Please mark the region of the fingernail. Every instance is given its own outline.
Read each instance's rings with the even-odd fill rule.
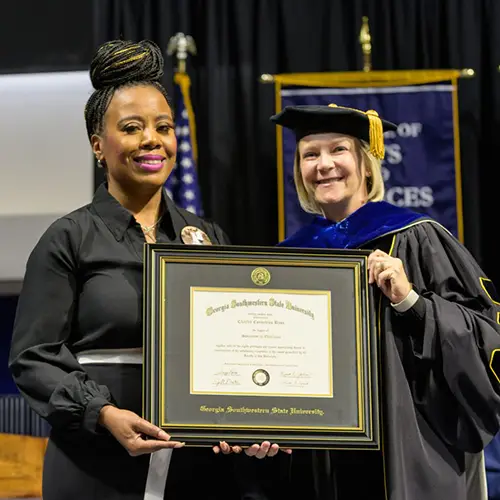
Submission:
[[[174,448],[180,448],[184,446],[185,444],[185,442],[181,442],[183,443],[179,443],[174,446]]]
[[[170,437],[165,431],[161,430],[158,433],[158,438],[166,440],[169,440],[170,438]]]

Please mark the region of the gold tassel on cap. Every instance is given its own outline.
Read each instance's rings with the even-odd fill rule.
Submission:
[[[369,123],[370,149],[370,153],[377,158],[381,160],[383,159],[385,154],[385,150],[383,134],[383,129],[382,122],[377,112],[373,110],[369,110],[365,112],[368,117]]]
[[[375,157],[381,160],[385,157],[385,151],[382,122],[377,112],[373,110],[364,111],[353,108],[339,106],[333,103],[332,103],[327,106],[334,108],[341,108],[350,110],[365,114],[368,118],[369,122],[369,137],[370,153]]]

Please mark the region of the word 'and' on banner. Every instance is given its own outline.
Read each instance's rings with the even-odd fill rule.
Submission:
[[[382,172],[386,189],[385,200],[395,205],[409,208],[433,218],[463,242],[463,222],[460,165],[457,83],[460,74],[459,70],[440,70],[428,71],[417,70],[413,71],[388,71],[333,73],[315,73],[274,75],[276,98],[276,113],[286,106],[305,105],[323,105],[334,104],[366,111],[373,108],[382,117],[397,124],[397,130],[384,133],[385,157],[382,163]],[[293,180],[293,166],[296,143],[293,131],[277,126],[279,238],[284,239],[309,222],[313,216],[303,211],[298,201]]]

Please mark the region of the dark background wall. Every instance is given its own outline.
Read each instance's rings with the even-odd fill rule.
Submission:
[[[199,150],[199,173],[206,212],[223,226],[235,243],[274,244],[277,240],[277,216],[275,130],[268,120],[274,109],[274,88],[259,82],[261,73],[361,70],[362,55],[358,41],[362,15],[369,16],[372,37],[374,69],[474,68],[475,78],[460,80],[459,90],[462,164],[466,243],[495,282],[500,281],[500,266],[497,262],[495,241],[495,202],[499,177],[496,158],[489,158],[495,149],[500,109],[499,93],[500,33],[495,27],[500,24],[500,3],[490,0],[331,0],[188,0],[180,2],[161,0],[102,0],[94,3],[94,44],[116,37],[135,39],[152,38],[164,48],[175,31],[182,31],[193,36],[198,46],[198,55],[189,59],[188,69],[193,82],[192,96],[197,118]],[[167,59],[167,76],[172,70],[172,58]]]
[[[461,146],[466,243],[493,281],[500,283],[500,270],[496,241],[500,170],[497,149],[500,118],[500,76],[497,70],[500,59],[500,3],[494,0],[106,0],[52,0],[48,2],[19,0],[2,4],[0,39],[0,73],[87,69],[97,44],[113,38],[140,39],[149,37],[165,48],[170,37],[179,31],[194,36],[199,53],[189,59],[188,70],[193,83],[192,96],[196,117],[199,148],[199,172],[205,212],[220,223],[234,243],[271,245],[277,242],[277,213],[275,131],[268,119],[274,109],[274,88],[259,82],[260,73],[361,70],[362,56],[358,40],[362,15],[369,16],[372,37],[374,69],[474,68],[475,78],[461,80],[459,87]],[[0,337],[6,338],[10,329],[8,317],[0,308]],[[167,57],[165,84],[170,87],[174,61]],[[96,170],[96,184],[102,180]]]

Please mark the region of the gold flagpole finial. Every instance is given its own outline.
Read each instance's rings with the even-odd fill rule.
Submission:
[[[197,52],[195,43],[193,38],[189,35],[185,35],[184,33],[179,32],[172,36],[169,40],[167,48],[167,53],[170,57],[175,54],[177,58],[177,72],[182,73],[186,73],[186,61],[188,53],[195,56]]]
[[[362,49],[364,62],[363,69],[366,72],[371,71],[372,67],[371,60],[371,37],[369,28],[368,17],[363,15],[362,20],[362,26],[360,31],[359,40]]]

